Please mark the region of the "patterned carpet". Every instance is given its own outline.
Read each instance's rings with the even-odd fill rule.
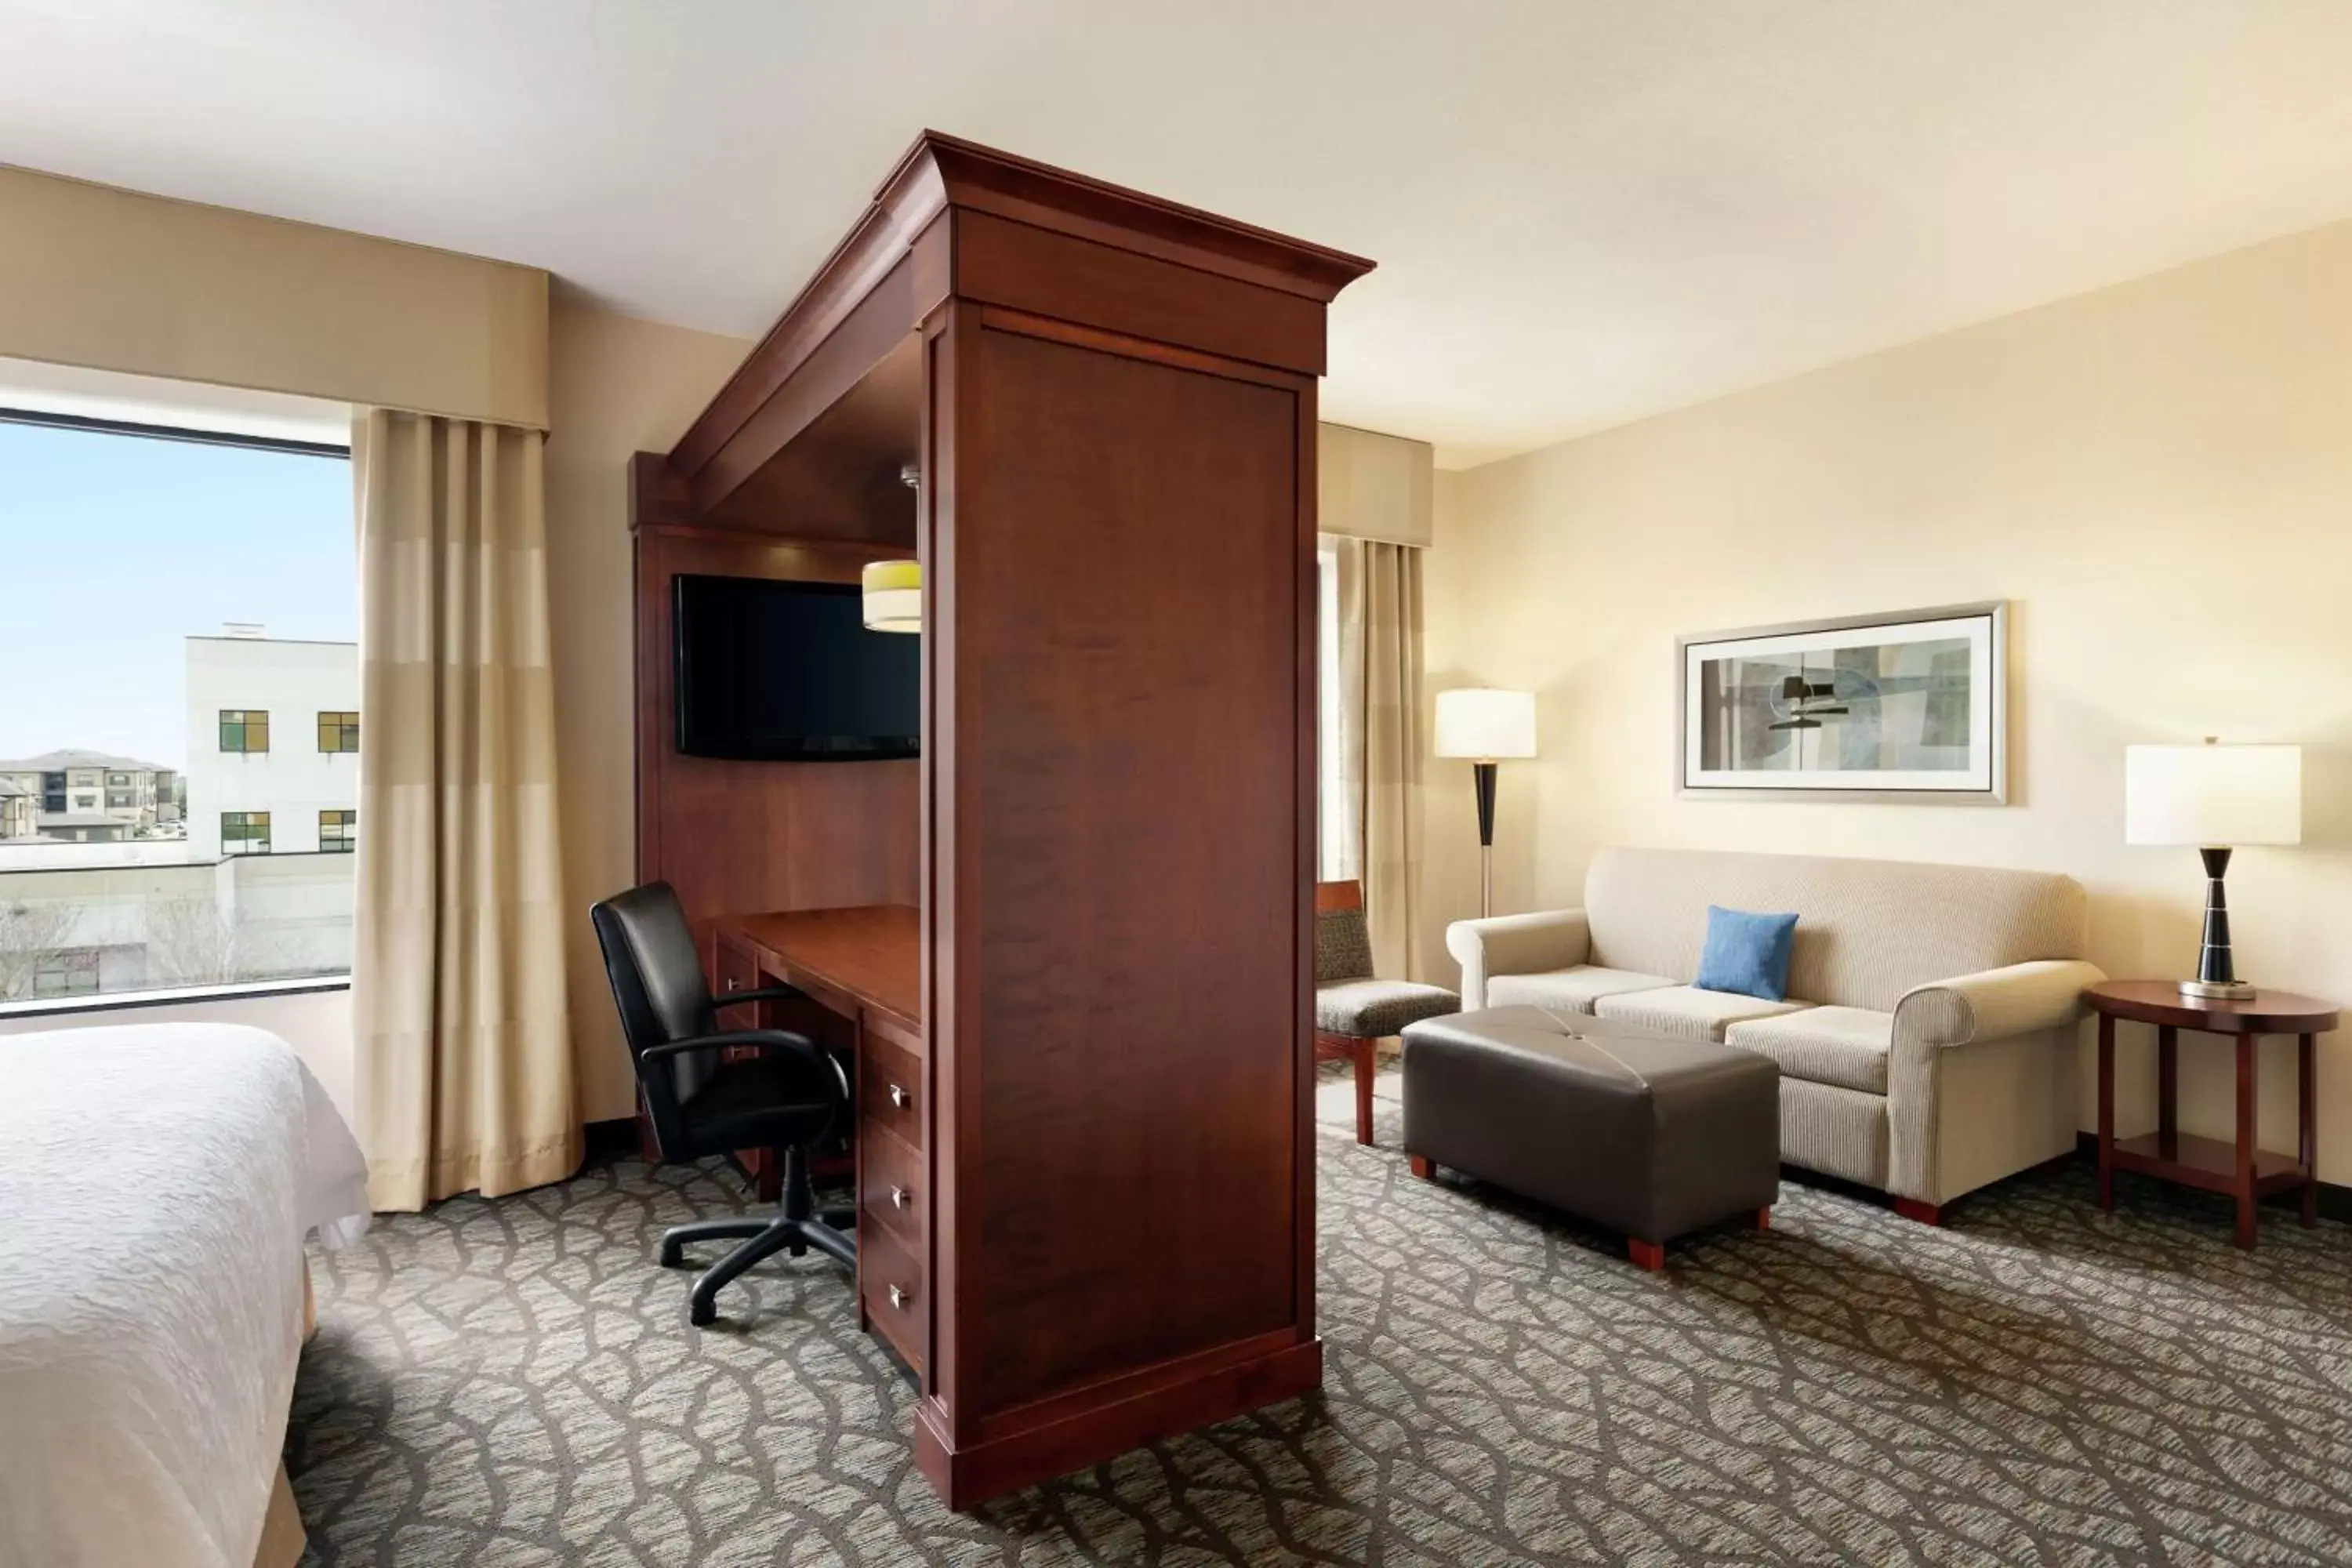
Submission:
[[[723,1301],[730,1320],[699,1334],[685,1323],[686,1278],[652,1263],[662,1226],[740,1205],[731,1173],[612,1163],[555,1189],[384,1221],[359,1248],[317,1258],[322,1329],[303,1360],[287,1456],[318,1564],[519,1565],[1324,1563],[1449,1568],[1525,1563],[2204,1563],[2352,1562],[2352,1233],[2330,1222],[2308,1233],[2273,1211],[2253,1257],[2233,1251],[2221,1203],[2134,1182],[2115,1215],[2099,1213],[2082,1169],[2025,1177],[1972,1199],[1940,1233],[1849,1196],[1785,1183],[1772,1231],[1716,1234],[1673,1248],[1670,1276],[1636,1272],[1613,1239],[1481,1191],[1413,1182],[1396,1152],[1397,1108],[1381,1107],[1382,1150],[1352,1143],[1347,1089],[1327,1084],[1319,1107],[1325,1391],[957,1517],[940,1509],[910,1464],[908,1387],[861,1334],[842,1274],[816,1259],[769,1266]]]

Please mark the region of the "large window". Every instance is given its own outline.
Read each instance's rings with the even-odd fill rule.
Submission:
[[[1327,538],[1318,551],[1318,880],[1341,880],[1357,877],[1357,799],[1353,781],[1359,770],[1348,766],[1349,746],[1361,743],[1360,726],[1348,722],[1340,662],[1342,649],[1339,546]]]
[[[259,710],[222,710],[219,718],[219,750],[230,753],[267,753],[269,750],[269,722],[268,711]]]
[[[318,716],[318,750],[323,753],[356,753],[359,749],[359,715],[355,710],[320,711]]]
[[[299,982],[349,973],[357,771],[299,745],[271,749],[270,713],[293,725],[320,714],[320,742],[344,752],[357,747],[357,588],[348,453],[329,444],[220,437],[216,431],[130,426],[14,408],[0,389],[0,770],[29,785],[22,833],[0,838],[0,1011],[70,1006],[130,992]]]

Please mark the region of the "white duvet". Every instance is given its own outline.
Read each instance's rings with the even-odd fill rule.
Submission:
[[[332,1247],[366,1229],[365,1163],[345,1123],[289,1047],[269,1033],[234,1026],[155,1025],[0,1037],[0,1568],[251,1568],[283,1439],[302,1327],[302,1238],[313,1228]]]

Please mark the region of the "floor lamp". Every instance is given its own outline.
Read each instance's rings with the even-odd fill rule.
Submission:
[[[1534,695],[1528,692],[1494,689],[1461,689],[1440,692],[1436,697],[1435,751],[1438,757],[1473,761],[1481,849],[1481,918],[1492,914],[1491,853],[1494,823],[1496,764],[1499,760],[1532,758],[1537,754]]]

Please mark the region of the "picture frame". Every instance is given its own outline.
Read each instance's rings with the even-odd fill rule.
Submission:
[[[2003,600],[1678,636],[1676,793],[1685,798],[1998,805],[2008,804],[2008,606]]]

